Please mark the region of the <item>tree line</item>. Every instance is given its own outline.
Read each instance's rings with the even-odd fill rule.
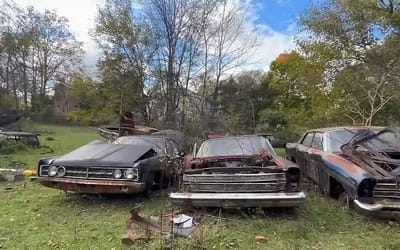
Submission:
[[[131,110],[145,124],[157,127],[176,128],[192,134],[203,135],[210,132],[250,133],[265,132],[283,133],[290,137],[295,132],[314,127],[355,124],[374,125],[394,125],[398,123],[400,102],[398,91],[400,62],[399,13],[400,3],[396,0],[330,0],[310,5],[299,17],[298,24],[300,31],[296,38],[296,50],[282,53],[270,66],[269,70],[241,71],[250,63],[251,55],[259,45],[260,30],[248,26],[250,3],[238,0],[108,0],[97,12],[95,26],[90,33],[101,53],[97,66],[98,76],[90,78],[80,62],[83,52],[81,43],[77,41],[69,29],[67,20],[51,11],[38,12],[32,8],[21,8],[7,1],[0,12],[0,106],[38,112],[51,105],[52,95],[48,88],[59,82],[67,83],[70,95],[79,100],[79,109],[68,115],[71,120],[90,123],[110,123],[120,111]]]
[[[31,7],[23,9],[11,2],[5,1],[0,8],[0,105],[7,107],[13,107],[17,109],[39,111],[50,102],[48,94],[50,85],[56,81],[61,81],[67,78],[71,71],[77,70],[75,66],[80,64],[80,56],[82,53],[82,44],[75,39],[74,35],[70,32],[66,18],[58,16],[54,11],[49,11],[39,12]]]

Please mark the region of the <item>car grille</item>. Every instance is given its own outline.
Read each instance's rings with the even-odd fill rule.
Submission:
[[[183,187],[185,191],[194,192],[228,192],[232,193],[249,192],[275,192],[284,191],[286,186],[286,177],[285,173],[262,173],[258,174],[185,174],[183,177]]]
[[[65,176],[61,177],[62,178],[68,178],[91,179],[111,179],[115,180],[117,179],[113,177],[113,171],[117,169],[123,170],[127,168],[125,167],[126,168],[120,167],[121,168],[115,167],[75,167],[64,166],[66,170]],[[48,171],[50,167],[49,165],[41,165],[40,168],[40,176],[48,176]],[[134,180],[138,180],[138,173],[136,173],[136,178],[132,179]],[[119,180],[124,179],[124,176],[122,176]]]
[[[400,183],[398,184],[394,182],[378,182],[375,187],[374,189],[373,196],[376,198],[381,198],[396,199],[400,199]]]

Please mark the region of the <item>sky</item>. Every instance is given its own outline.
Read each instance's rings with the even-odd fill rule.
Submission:
[[[310,0],[245,0],[250,1],[251,5],[248,25],[262,29],[259,40],[259,44],[251,59],[254,63],[248,67],[267,70],[271,62],[281,53],[290,51],[295,47],[293,39],[298,30],[296,23],[299,13],[309,5]],[[104,0],[13,0],[21,7],[32,6],[36,9],[41,10],[47,9],[54,10],[59,14],[68,18],[72,32],[76,35],[77,39],[83,42],[86,53],[83,61],[90,70],[94,70],[99,55],[95,44],[92,40],[89,34],[90,30],[94,28],[94,21],[98,6],[104,5]]]

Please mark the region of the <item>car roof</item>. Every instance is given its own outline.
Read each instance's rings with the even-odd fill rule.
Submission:
[[[25,136],[23,135],[28,136],[36,136],[35,134],[27,132],[23,132],[11,131],[3,131],[1,132],[0,133],[0,134],[5,135],[18,135]]]
[[[263,138],[262,136],[256,135],[239,135],[235,136],[228,136],[213,138],[205,140],[206,141],[222,140],[225,139],[233,139],[250,138]]]
[[[163,138],[167,138],[166,136],[158,135],[129,135],[125,136],[121,136],[117,138],[137,138],[141,139],[146,138],[158,138],[162,139]]]
[[[321,133],[330,132],[344,130],[378,130],[383,129],[386,127],[378,126],[341,126],[337,127],[330,127],[314,129],[306,131],[305,133],[314,132],[323,132]]]

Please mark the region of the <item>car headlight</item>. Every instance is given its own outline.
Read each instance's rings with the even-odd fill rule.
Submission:
[[[51,166],[48,171],[48,176],[52,177],[56,176],[57,172],[58,172],[58,168],[55,166]]]
[[[115,169],[113,172],[113,174],[114,178],[119,179],[121,178],[123,174],[121,170],[119,169]]]
[[[124,177],[127,179],[133,179],[137,178],[137,170],[135,169],[128,169],[124,171]]]
[[[64,166],[59,166],[61,167],[58,167],[57,175],[58,177],[62,177],[65,176],[66,172],[66,170]]]

